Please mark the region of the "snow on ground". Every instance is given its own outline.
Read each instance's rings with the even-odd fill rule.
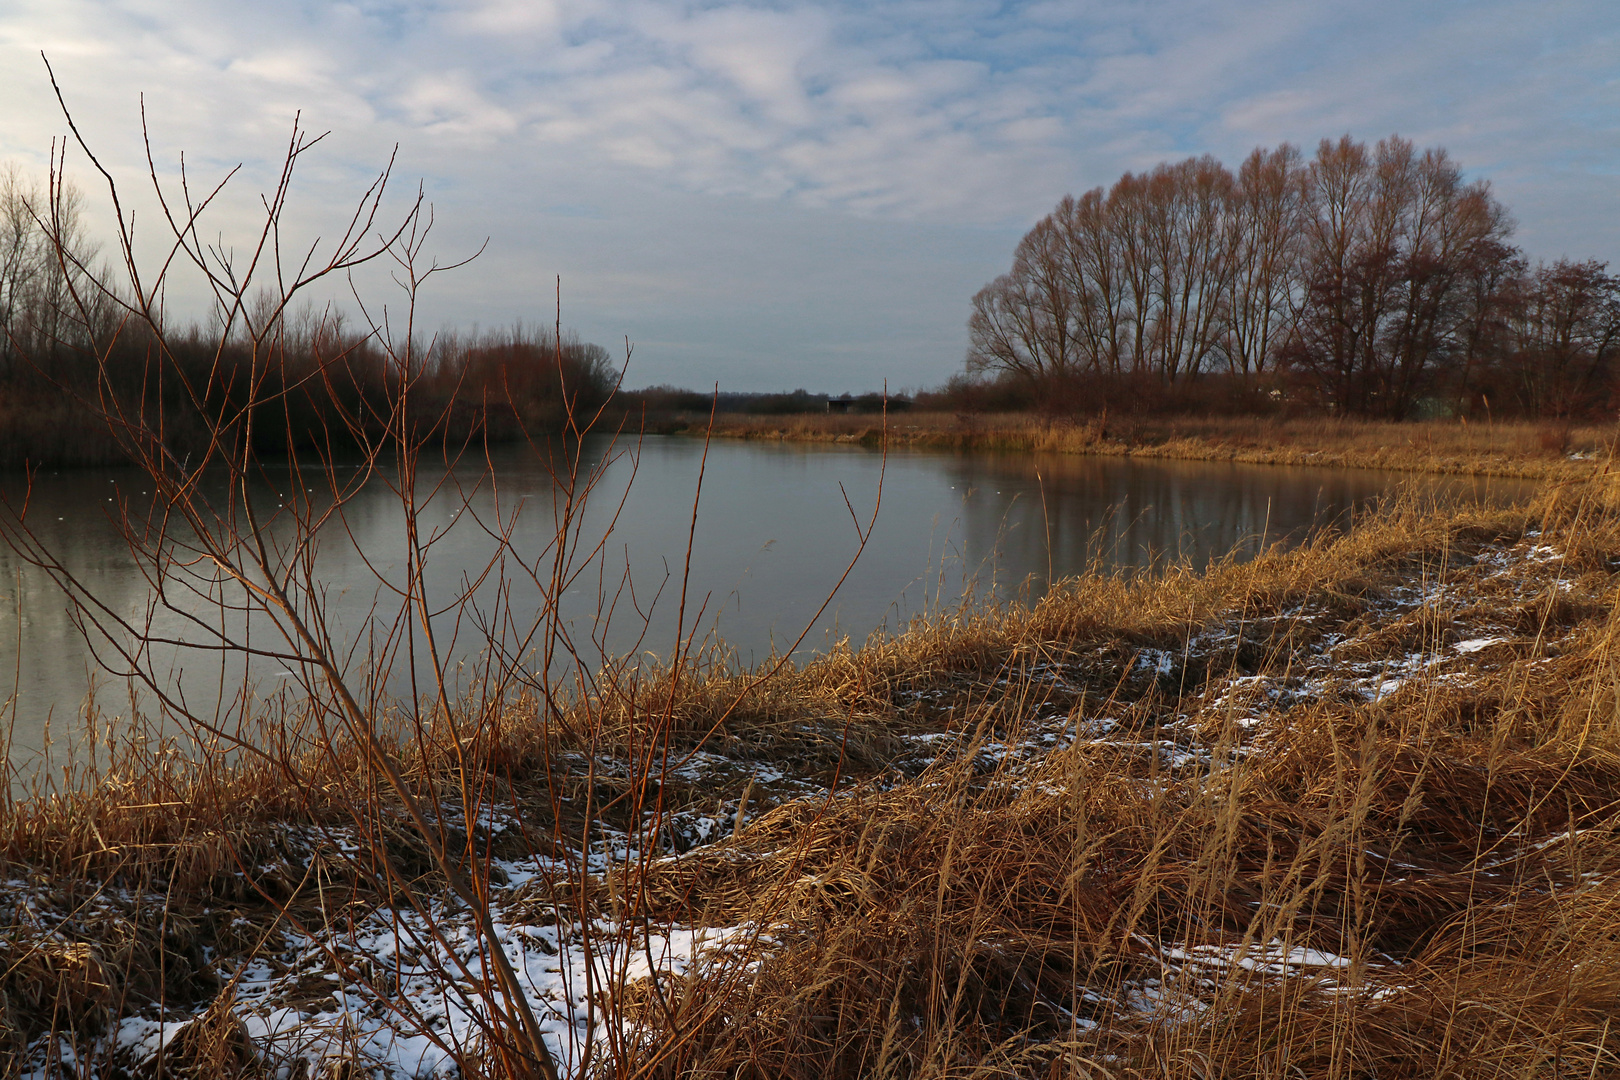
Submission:
[[[1088,714],[1083,671],[1055,663],[1030,664],[993,676],[989,685],[1031,684],[1039,690],[1015,731],[924,730],[898,737],[904,749],[878,783],[900,783],[970,753],[974,769],[1013,782],[1055,748],[1080,743],[1156,758],[1165,775],[1214,767],[1234,754],[1263,753],[1266,724],[1301,704],[1319,700],[1380,701],[1415,685],[1467,681],[1471,664],[1524,652],[1524,635],[1482,616],[1393,654],[1366,656],[1356,650],[1361,641],[1434,605],[1467,606],[1471,582],[1522,599],[1569,587],[1558,550],[1539,542],[1485,551],[1457,582],[1433,578],[1393,588],[1372,602],[1358,633],[1342,632],[1322,609],[1302,605],[1278,621],[1321,628],[1257,674],[1214,659],[1233,656],[1247,629],[1241,619],[1204,629],[1178,649],[1144,647],[1110,661],[1139,684],[1166,689],[1167,713],[1149,729],[1093,696]],[[484,941],[468,911],[442,896],[424,901],[421,909],[386,906],[331,920],[325,929],[278,926],[271,945],[249,960],[214,958],[236,1019],[281,1075],[294,1076],[301,1060],[316,1075],[323,1059],[359,1057],[390,1078],[451,1076],[457,1052],[479,1046],[490,1003],[480,993],[494,978]],[[497,945],[513,966],[554,1054],[571,1072],[608,1037],[635,1039],[632,1023],[617,1006],[629,988],[724,963],[770,943],[769,928],[577,924],[536,886],[583,870],[600,876],[638,856],[625,835],[603,828],[588,852],[494,861],[490,884]],[[1122,997],[1094,1008],[1170,1018],[1194,1015],[1208,987],[1234,976],[1312,976],[1323,988],[1377,995],[1388,991],[1388,979],[1364,981],[1369,970],[1387,969],[1394,961],[1354,964],[1347,958],[1279,942],[1184,945],[1145,941],[1160,962],[1160,975],[1120,989]],[[744,781],[762,791],[757,807],[826,793],[817,780],[703,748],[670,760],[662,777],[690,784]],[[13,925],[30,925],[67,944],[89,914],[127,911],[137,900],[108,889],[67,918],[54,910],[40,886],[15,880],[0,886],[0,904],[10,903]],[[199,1014],[149,1008],[119,1018],[99,1051],[136,1063],[167,1047]],[[731,836],[743,807],[723,801],[711,811],[690,809],[666,818],[658,858],[679,859],[684,851]],[[901,705],[945,711],[957,692],[985,694],[983,679],[963,686],[926,686],[898,693]],[[476,829],[491,840],[522,829],[512,807],[485,806],[474,816]],[[31,1047],[33,1077],[73,1070],[72,1048]],[[305,837],[312,861],[321,843],[355,846],[343,833]],[[623,762],[595,761],[598,776],[628,776]],[[1208,667],[1183,698],[1179,689],[1197,662]],[[1219,736],[1201,736],[1211,717],[1224,718]],[[1096,1017],[1075,1016],[1077,1028],[1097,1024]],[[448,818],[466,820],[459,807],[446,806]]]
[[[455,1055],[479,1047],[489,1004],[468,988],[493,977],[476,934],[464,918],[436,903],[426,916],[410,911],[381,911],[343,934],[287,935],[285,952],[274,961],[254,958],[229,973],[236,989],[233,1010],[262,1054],[290,1075],[301,1060],[318,1076],[323,1061],[361,1059],[392,1077],[437,1077],[455,1074]],[[555,1059],[568,1073],[577,1069],[590,1049],[599,1055],[615,1015],[603,1007],[616,996],[614,991],[655,973],[673,978],[757,936],[750,928],[673,929],[628,935],[605,923],[592,926],[588,933],[551,926],[521,926],[497,920],[497,936],[522,985]],[[162,1020],[133,1017],[122,1020],[113,1039],[132,1059],[151,1058],[194,1019]],[[312,995],[306,984],[312,978],[330,983],[330,993]],[[331,969],[338,966],[370,976],[344,979]],[[636,1039],[634,1026],[626,1025],[615,1036]],[[441,928],[437,935],[428,931],[429,918]]]

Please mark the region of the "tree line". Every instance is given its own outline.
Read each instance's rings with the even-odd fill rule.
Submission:
[[[258,454],[274,454],[317,445],[334,450],[394,430],[457,444],[472,439],[509,440],[563,429],[569,404],[587,415],[611,399],[620,374],[606,350],[559,329],[523,327],[471,334],[442,333],[427,342],[385,343],[376,327],[356,325],[336,310],[275,311],[267,296],[261,310],[241,313],[230,331],[206,323],[153,328],[124,320],[83,220],[80,197],[69,187],[49,192],[14,166],[0,166],[0,466],[113,463],[121,458],[112,425],[137,414],[160,422],[166,441],[178,455],[201,446],[222,417],[237,415],[247,400],[272,403],[242,430]],[[396,393],[401,378],[412,382],[408,396]],[[410,416],[399,416],[399,401],[406,401]]]
[[[1530,262],[1510,241],[1512,220],[1484,181],[1469,181],[1443,148],[1419,149],[1396,136],[1369,147],[1348,137],[1322,141],[1309,161],[1292,145],[1255,149],[1234,173],[1210,155],[1167,164],[1063,200],[1020,240],[1010,270],[981,289],[972,301],[968,371],[1018,387],[1068,388],[1069,398],[1188,402],[1215,388],[1243,408],[1286,400],[1341,413],[1394,418],[1489,409],[1507,415],[1588,416],[1616,405],[1615,353],[1620,344],[1620,281],[1599,261]]]

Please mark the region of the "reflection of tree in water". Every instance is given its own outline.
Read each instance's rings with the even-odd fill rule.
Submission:
[[[888,475],[876,539],[806,643],[824,648],[828,629],[863,636],[886,618],[895,626],[932,603],[956,600],[956,569],[1004,597],[1045,589],[1050,521],[1052,573],[1070,575],[1093,563],[1132,572],[1179,559],[1202,565],[1244,542],[1239,555],[1253,554],[1261,537],[1293,540],[1390,491],[1398,477],[1371,472],[1056,456],[869,455],[857,452],[728,444],[709,446],[686,629],[725,606],[724,638],[748,660],[794,639],[843,571],[851,541],[845,494],[864,513],[875,495],[879,467]],[[561,607],[584,646],[619,654],[662,648],[675,637],[676,607],[702,442],[664,439],[648,444],[622,515],[616,499],[632,473],[628,458],[615,465],[582,530],[589,543],[615,517],[618,529],[594,571],[569,590]],[[21,659],[14,745],[32,749],[51,710],[58,738],[71,726],[94,662],[53,583],[0,544],[0,651],[5,667]],[[112,470],[39,477],[28,514],[44,542],[90,589],[127,617],[137,618],[151,599],[106,511],[117,480],[139,498],[140,477]],[[369,669],[387,693],[409,692],[409,662],[398,657],[386,677],[367,664],[373,615],[393,611],[385,596],[380,608],[369,566],[390,574],[400,556],[400,507],[384,485],[375,483],[347,506],[346,527],[324,532],[317,564],[335,637],[358,645],[349,662]],[[526,506],[511,535],[517,554],[537,558],[552,537],[552,480],[533,453],[513,447],[496,455],[501,517]],[[449,489],[424,508],[422,522],[431,530],[450,530],[432,548],[428,600],[436,610],[488,559],[491,538],[459,514],[459,501]],[[271,660],[222,670],[218,654],[188,650],[177,662],[192,700],[235,694],[247,674],[262,695],[286,684],[286,672]],[[612,597],[627,558],[640,577],[633,607],[627,593],[611,629],[595,623],[599,585]],[[520,627],[541,602],[537,586],[512,565],[500,592]],[[476,622],[443,626],[442,643],[474,673],[485,644]],[[482,520],[493,523],[497,495],[470,461],[457,476]],[[128,711],[122,686],[102,675],[100,700],[109,715]],[[162,631],[197,636],[172,613],[159,613]],[[639,614],[662,586],[664,593],[642,638]],[[498,582],[481,584],[477,603],[493,611]],[[1432,477],[1418,481],[1429,491],[1469,486]],[[423,498],[439,477],[423,476]],[[267,510],[279,498],[266,486]]]
[[[1092,567],[1131,573],[1183,562],[1200,568],[1229,553],[1248,559],[1270,542],[1298,543],[1317,529],[1342,527],[1354,512],[1389,494],[1392,476],[1370,471],[1078,457],[961,457],[954,458],[951,469],[959,490],[965,492],[962,526],[966,559],[972,564],[994,559],[998,589],[1004,596],[1023,583],[1037,593],[1046,587],[1048,566],[1058,579]],[[1440,477],[1413,477],[1417,489],[1439,495],[1476,496],[1474,485]]]

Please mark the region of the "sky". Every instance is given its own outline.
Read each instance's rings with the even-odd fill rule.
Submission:
[[[43,171],[52,141],[68,131],[40,55],[47,55],[79,129],[135,209],[144,258],[156,253],[157,207],[143,190],[142,102],[158,177],[173,189],[182,152],[194,183],[242,166],[207,221],[208,235],[231,248],[250,243],[295,120],[327,139],[300,161],[286,217],[288,244],[340,233],[361,191],[398,150],[385,214],[401,214],[419,188],[434,210],[425,256],[448,264],[481,250],[471,263],[427,282],[415,325],[468,331],[553,321],[560,277],[563,324],[629,358],[626,385],[851,391],[935,386],[962,368],[971,295],[1008,265],[1018,237],[1061,198],[1166,160],[1211,152],[1234,166],[1252,147],[1349,135],[1371,142],[1393,133],[1450,151],[1471,177],[1488,179],[1517,222],[1516,240],[1532,258],[1591,257],[1620,265],[1620,7],[1611,0],[1360,0],[1356,3],[1159,0],[1062,2],[718,3],[582,0],[0,0],[0,160]],[[112,221],[81,153],[69,153],[68,171],[89,194],[88,222],[105,235]],[[370,308],[398,319],[403,300],[384,274],[356,281]],[[177,279],[169,304],[202,311],[202,293]]]

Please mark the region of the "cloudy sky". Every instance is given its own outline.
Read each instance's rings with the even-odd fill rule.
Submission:
[[[228,244],[250,226],[254,197],[271,181],[294,116],[330,137],[302,167],[289,218],[308,235],[340,229],[352,200],[397,144],[401,199],[421,183],[436,212],[432,252],[449,261],[489,243],[474,264],[436,280],[422,303],[425,325],[470,328],[552,319],[556,274],[562,276],[564,322],[601,344],[635,343],[628,384],[853,390],[938,384],[961,365],[970,295],[1005,266],[1018,236],[1060,197],[1166,159],[1209,152],[1233,163],[1254,146],[1348,134],[1371,141],[1395,131],[1424,145],[1445,145],[1472,175],[1488,178],[1519,221],[1517,240],[1533,257],[1590,256],[1620,264],[1620,9],[1613,0],[1280,2],[903,0],[880,4],[563,0],[0,0],[0,157],[43,169],[52,138],[66,131],[39,55],[48,54],[70,107],[99,157],[130,186],[144,167],[138,114],[143,93],[158,168],[169,178],[183,152],[194,177],[245,164],[213,226]]]

